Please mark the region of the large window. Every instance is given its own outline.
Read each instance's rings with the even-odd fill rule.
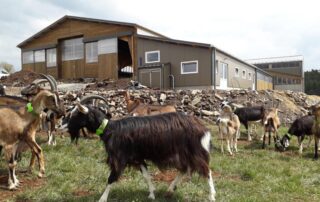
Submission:
[[[91,63],[98,62],[98,42],[94,42],[90,43],[86,43],[86,63]]]
[[[181,74],[191,74],[198,73],[198,61],[189,61],[185,62],[181,62]]]
[[[38,50],[34,52],[35,58],[35,62],[45,62],[45,50]]]
[[[145,62],[147,63],[151,63],[160,62],[160,51],[148,51],[150,52],[145,52]]]
[[[22,63],[25,64],[29,64],[34,63],[34,56],[33,51],[26,51],[28,52],[23,52],[22,55],[22,59],[23,59]]]
[[[83,59],[84,51],[83,39],[81,38],[75,38],[77,39],[72,39],[63,41],[62,46],[62,60],[65,61],[72,60]]]
[[[104,54],[117,53],[118,49],[118,43],[117,38],[112,38],[108,39],[100,40],[98,42],[98,53],[99,55]]]
[[[57,62],[56,57],[57,59],[56,54],[56,48],[52,48],[54,49],[47,49],[46,52],[46,57],[47,67],[55,67],[56,65],[56,60]]]

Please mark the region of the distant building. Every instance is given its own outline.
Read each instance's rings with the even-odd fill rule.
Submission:
[[[275,57],[255,59],[246,60],[246,62],[250,63],[264,70],[273,76],[274,89],[279,90],[289,90],[301,92],[305,91],[304,81],[303,60],[303,56],[297,55],[298,56]]]
[[[117,79],[129,76],[150,87],[163,89],[178,88],[212,89],[216,88],[221,89],[246,89],[250,88],[256,90],[273,89],[272,75],[228,53],[209,44],[178,40],[170,38],[137,24],[71,16],[65,16],[55,22],[19,44],[21,51],[22,70],[30,70],[40,73],[50,74],[56,78],[69,79],[91,77],[102,79]]]

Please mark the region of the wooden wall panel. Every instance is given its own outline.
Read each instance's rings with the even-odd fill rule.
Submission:
[[[23,64],[22,66],[22,70],[30,71],[34,71],[34,64]]]
[[[37,62],[39,63],[35,63],[34,66],[34,71],[38,73],[41,73],[46,74],[46,63],[44,62]]]
[[[113,79],[117,80],[118,78],[118,67],[117,69],[118,63],[118,54],[116,53],[113,53],[109,54],[99,55],[99,63],[98,78],[103,79]]]
[[[74,60],[66,61],[62,61],[62,78],[69,79],[81,78],[84,77],[84,60],[82,59],[80,60]]]
[[[70,19],[65,21],[53,28],[49,31],[43,34],[36,39],[33,40],[23,46],[22,49],[34,48],[50,44],[57,44],[59,39],[72,38],[70,37],[82,36],[85,38],[89,38],[103,36],[123,32],[127,32],[129,31],[134,32],[136,28],[127,26],[101,23],[84,21],[78,20]]]
[[[51,67],[47,68],[47,74],[51,75],[52,76],[57,79],[58,77],[57,67]]]
[[[98,77],[98,73],[99,63],[89,63],[87,64],[86,62],[84,70],[84,77]]]

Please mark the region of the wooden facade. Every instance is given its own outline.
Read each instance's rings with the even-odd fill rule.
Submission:
[[[120,24],[114,24],[102,21],[92,21],[80,18],[66,16],[40,32],[30,39],[18,45],[21,49],[22,53],[27,51],[46,50],[50,48],[56,48],[57,61],[56,62],[56,66],[47,67],[46,62],[40,62],[42,63],[35,62],[27,64],[22,63],[22,70],[32,70],[36,72],[50,74],[55,77],[62,78],[70,78],[93,77],[104,79],[109,78],[114,79],[118,78],[118,65],[119,50],[111,54],[102,54],[98,56],[98,61],[93,63],[87,63],[86,60],[85,43],[96,42],[100,40],[112,38],[118,39],[124,39],[127,44],[129,55],[125,55],[131,63],[130,65],[135,69],[135,65],[136,61],[134,61],[135,49],[135,44],[134,35],[136,32],[136,28],[132,25]],[[62,61],[62,48],[61,44],[65,40],[79,37],[83,38],[84,45],[83,55],[82,59]]]

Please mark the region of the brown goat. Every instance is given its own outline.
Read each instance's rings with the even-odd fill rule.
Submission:
[[[221,150],[222,154],[224,152],[223,143],[223,139],[225,136],[227,143],[227,148],[230,155],[233,155],[232,150],[230,150],[233,149],[236,153],[237,151],[237,140],[240,136],[240,123],[239,119],[237,115],[233,113],[232,108],[228,105],[224,105],[222,108],[222,112],[218,120],[219,124],[219,132],[221,140]],[[231,148],[230,148],[230,142],[231,144]]]
[[[278,116],[278,109],[276,108],[272,108],[265,114],[264,121],[264,132],[265,130],[263,137],[263,144],[262,148],[265,148],[265,141],[267,133],[269,134],[268,143],[270,146],[271,142],[271,134],[273,134],[274,142],[279,139],[278,132],[278,128],[279,128],[281,124],[280,120]]]
[[[139,116],[154,115],[163,113],[176,112],[176,110],[174,106],[170,105],[151,105],[143,103],[139,100],[135,99],[133,101],[130,97],[129,91],[126,91],[124,94],[126,103],[127,105],[127,109],[130,115],[135,116]]]
[[[56,94],[46,90],[43,90],[34,97],[30,103],[28,103],[27,107],[21,107],[17,110],[13,110],[10,108],[0,108],[0,145],[4,146],[6,159],[8,162],[9,169],[8,188],[11,189],[16,189],[19,183],[15,175],[16,160],[16,156],[19,145],[22,142],[27,144],[31,148],[32,154],[32,159],[30,164],[30,168],[32,169],[36,156],[39,163],[40,171],[38,175],[40,177],[42,177],[45,171],[44,160],[42,151],[41,147],[37,144],[35,140],[35,136],[36,130],[40,121],[40,114],[45,108],[50,109],[60,114],[64,113],[64,108],[61,108],[59,98]]]

